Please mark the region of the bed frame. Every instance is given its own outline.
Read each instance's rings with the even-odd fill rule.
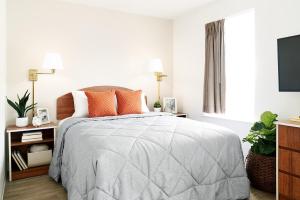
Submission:
[[[71,92],[57,98],[57,114],[56,116],[57,120],[62,120],[73,115],[74,111],[74,106],[72,94]],[[116,86],[95,86],[91,87],[80,89],[80,91],[89,91],[98,92],[110,90],[119,90],[134,91],[132,90],[127,88]],[[147,104],[147,98],[145,95],[146,102]]]

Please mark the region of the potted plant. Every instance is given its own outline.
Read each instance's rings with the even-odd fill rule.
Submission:
[[[28,125],[28,119],[27,115],[28,111],[32,110],[36,104],[32,104],[28,106],[27,107],[27,103],[29,99],[30,93],[28,93],[28,89],[23,96],[22,98],[18,97],[20,96],[18,95],[17,94],[18,102],[14,102],[7,98],[7,101],[10,106],[17,112],[18,116],[16,119],[16,126],[19,127],[24,127]]]
[[[269,111],[265,111],[267,112],[262,113],[259,122],[255,122],[251,128],[250,132],[243,140],[243,142],[247,142],[251,144],[250,150],[246,160],[246,168],[248,176],[252,186],[264,191],[274,193],[276,192],[276,126],[274,122],[277,121],[277,115]]]
[[[161,112],[161,105],[159,101],[156,101],[154,104],[154,112]]]

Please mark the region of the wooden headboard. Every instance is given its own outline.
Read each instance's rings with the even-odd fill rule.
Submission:
[[[74,106],[72,94],[71,92],[62,96],[57,99],[57,120],[61,120],[72,116],[74,112]],[[132,90],[127,88],[115,86],[93,86],[95,87],[91,87],[80,89],[82,91],[91,91],[98,92],[110,90],[123,90],[132,91]]]

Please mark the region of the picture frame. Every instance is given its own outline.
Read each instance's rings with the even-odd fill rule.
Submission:
[[[163,111],[166,112],[173,113],[177,113],[177,102],[176,98],[172,97],[164,97],[163,100]]]
[[[37,117],[38,117],[40,118],[42,123],[41,123],[42,125],[50,123],[50,117],[49,113],[48,108],[37,108]]]

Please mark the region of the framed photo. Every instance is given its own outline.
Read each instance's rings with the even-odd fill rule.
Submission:
[[[50,119],[49,112],[47,108],[37,108],[37,117],[39,117],[41,119],[42,123],[42,124],[46,124],[50,123]]]
[[[163,108],[164,112],[175,113],[177,113],[177,103],[176,98],[170,97],[164,97],[163,102]]]

